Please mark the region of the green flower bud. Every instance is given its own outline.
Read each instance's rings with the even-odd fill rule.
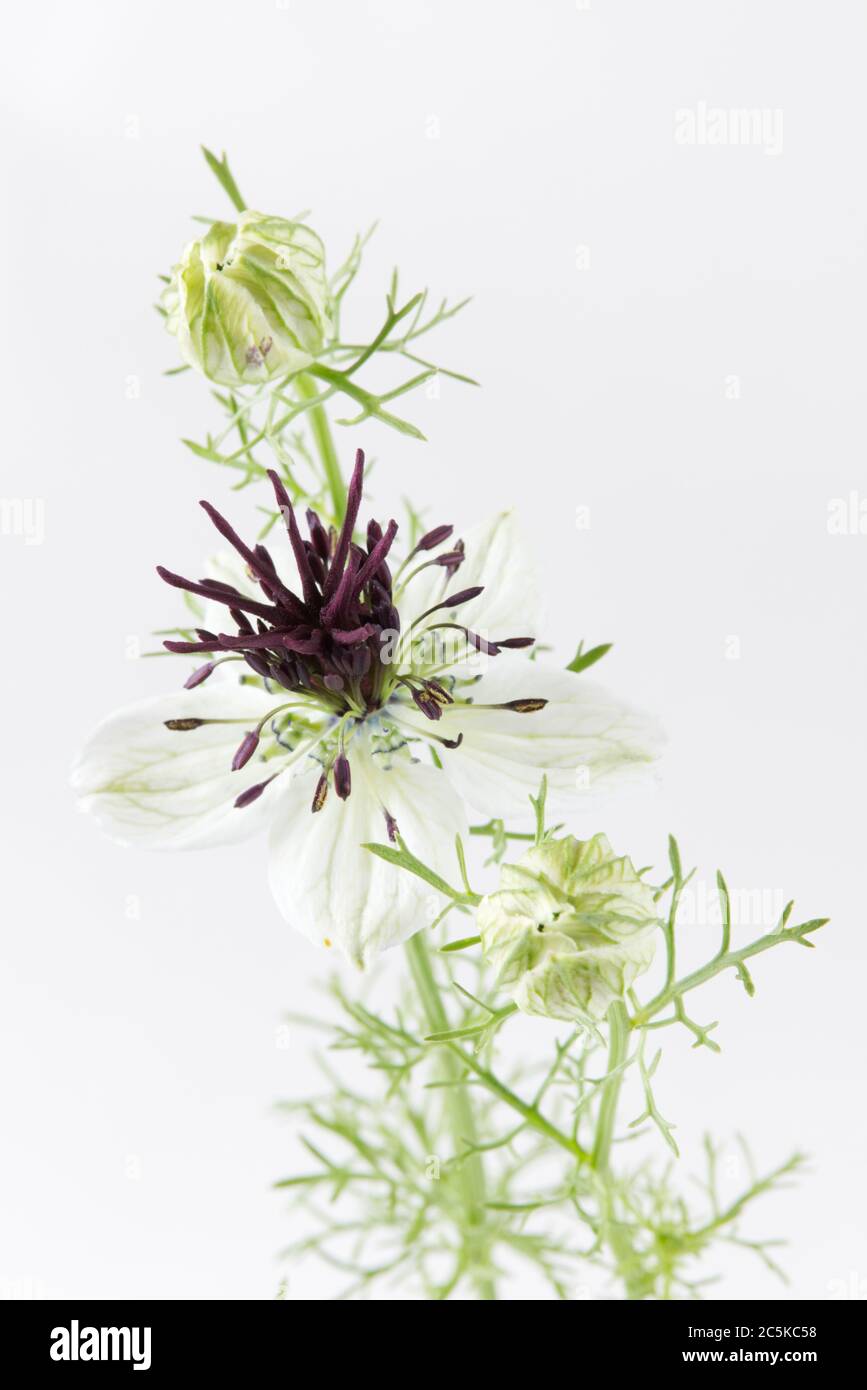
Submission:
[[[256,385],[309,365],[331,336],[330,300],[325,270],[323,245],[316,233],[302,224],[245,210],[236,224],[215,222],[204,237],[187,245],[181,263],[175,267],[162,301],[169,331],[176,335],[183,359],[210,379],[228,386]]]
[[[584,842],[569,836],[544,842],[528,851],[518,863],[502,866],[500,889],[481,900],[477,919],[485,956],[497,970],[499,979],[522,1012],[587,1024],[602,1020],[611,1001],[621,998],[631,983],[652,964],[658,920],[652,890],[640,879],[629,858],[615,856],[606,836],[600,834]]]

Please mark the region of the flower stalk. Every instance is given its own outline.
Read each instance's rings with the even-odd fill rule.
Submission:
[[[446,1051],[441,1062],[447,1109],[457,1162],[452,1179],[460,1186],[465,1224],[462,1234],[466,1243],[467,1262],[481,1299],[487,1301],[496,1300],[496,1284],[490,1266],[485,1217],[486,1191],[483,1159],[480,1153],[474,1152],[478,1139],[472,1105],[466,1090],[461,1066]],[[424,932],[414,934],[406,944],[406,954],[426,1020],[432,1031],[442,1031],[448,1027],[448,1019],[431,963]]]
[[[616,1000],[609,1007],[607,1016],[608,1030],[608,1053],[607,1076],[601,1087],[601,1094],[591,1157],[592,1166],[602,1178],[608,1173],[612,1140],[614,1134],[618,1104],[627,1056],[629,1033],[629,1021],[623,1001]]]
[[[345,517],[347,493],[327,414],[323,403],[309,404],[308,417],[315,446],[318,452],[331,502],[331,511],[336,524],[340,525]],[[295,379],[295,389],[301,402],[315,402],[319,394],[316,385],[306,374],[302,373]]]

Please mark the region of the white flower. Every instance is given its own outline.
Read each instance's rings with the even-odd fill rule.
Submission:
[[[272,477],[295,557],[297,579],[290,591],[265,547],[247,548],[220,514],[202,505],[247,566],[247,576],[231,583],[227,563],[198,584],[161,569],[162,578],[207,600],[208,610],[197,642],[165,644],[173,651],[199,651],[208,658],[181,690],[114,714],[100,726],[82,753],[73,777],[83,803],[118,840],[160,848],[204,847],[244,837],[270,822],[270,883],[282,915],[318,945],[337,945],[359,966],[430,923],[430,888],[362,848],[398,835],[437,875],[454,879],[456,835],[466,832],[468,807],[484,819],[525,812],[544,772],[551,787],[581,797],[626,767],[650,761],[653,730],[582,677],[528,660],[515,649],[531,645],[536,591],[512,513],[503,512],[454,542],[450,526],[427,533],[393,573],[386,562],[398,527],[369,524],[365,546],[352,542],[361,499],[363,459],[359,451],[342,532],[329,535],[313,513],[308,513],[310,541],[302,541],[289,500],[276,474]],[[237,632],[229,634],[214,615],[229,609]]]

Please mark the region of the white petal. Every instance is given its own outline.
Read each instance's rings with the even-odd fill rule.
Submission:
[[[532,559],[519,529],[515,511],[504,511],[463,533],[467,557],[451,580],[446,581],[442,570],[437,567],[426,569],[411,581],[400,604],[403,616],[410,620],[434,605],[445,595],[481,585],[485,592],[451,612],[444,610],[430,621],[452,620],[479,632],[488,639],[537,636],[539,621],[539,602]],[[453,537],[431,554],[449,550],[455,544]]]
[[[403,941],[430,923],[445,904],[443,897],[418,878],[379,859],[361,845],[388,842],[384,808],[396,819],[400,834],[411,851],[448,882],[455,883],[457,874],[455,836],[466,829],[462,805],[438,769],[399,758],[390,770],[371,755],[360,735],[351,746],[352,791],[347,801],[338,800],[332,788],[322,810],[313,815],[311,804],[319,769],[296,777],[280,798],[272,827],[269,868],[272,891],[284,917],[317,945],[338,945],[352,962],[363,968],[379,952]]]
[[[434,726],[412,706],[401,711],[400,722],[421,734],[437,733],[454,739],[460,730],[465,737],[459,749],[442,751],[443,768],[462,798],[483,815],[499,817],[528,815],[528,796],[537,794],[543,772],[547,775],[550,789],[570,801],[584,802],[595,793],[606,790],[627,772],[641,770],[655,758],[661,739],[654,722],[616,701],[604,689],[578,675],[504,653],[491,660],[489,673],[467,690],[476,705],[497,704],[520,698],[545,698],[549,703],[539,712],[522,714],[509,710],[444,708],[442,719]]]
[[[103,722],[88,741],[73,770],[72,783],[79,794],[81,809],[93,812],[107,832],[120,841],[154,848],[197,847],[243,838],[269,815],[276,782],[255,802],[241,810],[234,807],[234,799],[248,787],[264,780],[279,764],[254,758],[239,772],[231,772],[231,759],[247,728],[256,724],[275,703],[275,696],[253,686],[219,684],[157,697],[123,709]],[[241,719],[245,723],[213,724],[182,733],[164,728],[165,719],[188,718]]]

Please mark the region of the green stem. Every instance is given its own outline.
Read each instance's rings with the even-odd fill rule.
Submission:
[[[321,403],[310,407],[307,413],[315,443],[322,463],[331,498],[335,522],[339,525],[345,513],[346,501],[346,490],[326,411]],[[304,400],[314,400],[319,392],[314,382],[302,373],[295,380],[295,386],[299,396]]]
[[[615,1128],[617,1107],[624,1074],[624,1064],[627,1060],[629,1036],[629,1020],[623,1001],[617,1000],[610,1005],[607,1016],[609,1039],[607,1079],[603,1084],[592,1153],[592,1162],[602,1185],[602,1199],[605,1236],[611,1248],[618,1269],[624,1281],[628,1300],[641,1299],[642,1293],[635,1269],[634,1252],[627,1228],[617,1218],[610,1172],[610,1153]]]
[[[497,1299],[493,1277],[484,1268],[484,1252],[482,1242],[478,1238],[485,1223],[486,1190],[483,1163],[480,1154],[473,1154],[457,1167],[456,1177],[461,1187],[467,1226],[464,1236],[472,1253],[481,1256],[476,1280],[480,1297],[485,1301]],[[448,1030],[449,1022],[432,968],[423,932],[418,932],[405,944],[411,971],[429,1027],[435,1032]],[[472,1107],[461,1080],[461,1070],[447,1055],[444,1079],[449,1083],[446,1089],[451,1128],[458,1156],[464,1143],[475,1145],[477,1137]]]
[[[456,1043],[447,1043],[448,1047],[464,1066],[473,1072],[490,1092],[522,1116],[527,1124],[568,1152],[575,1159],[586,1163],[591,1157],[577,1142],[557,1128],[535,1107],[525,1102],[505,1085],[491,1072],[485,1068],[472,1056],[466,1053]]]
[[[607,1018],[609,1027],[608,1080],[603,1084],[592,1154],[592,1166],[601,1174],[606,1174],[608,1170],[618,1102],[623,1078],[623,1067],[627,1054],[629,1030],[629,1021],[623,1002],[616,999],[609,1007]]]

